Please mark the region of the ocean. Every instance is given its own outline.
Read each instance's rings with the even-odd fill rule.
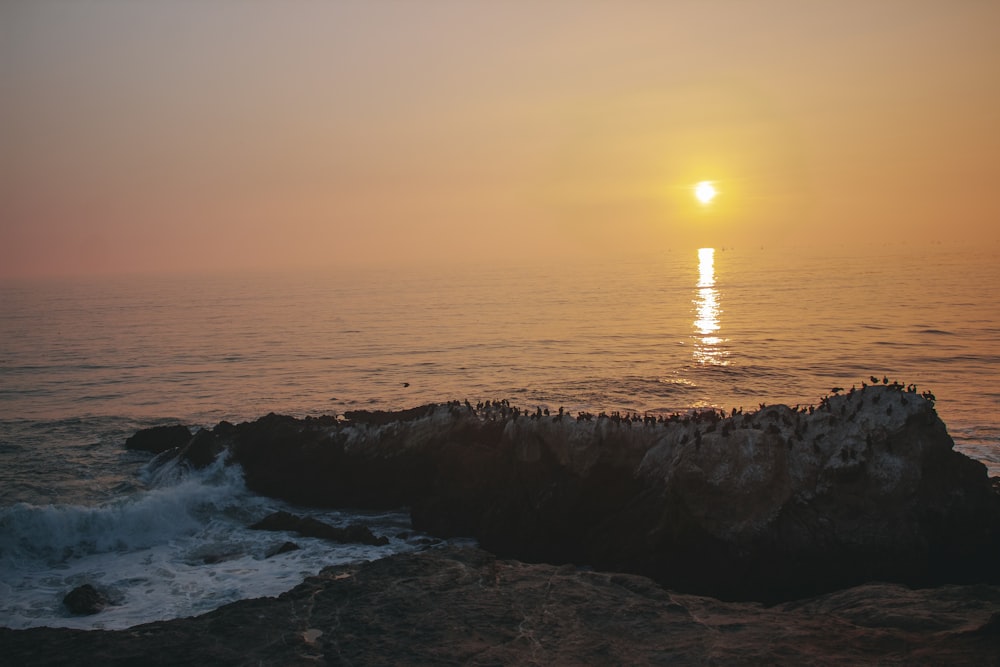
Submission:
[[[297,416],[343,413],[353,409],[401,409],[431,402],[505,400],[524,409],[664,414],[706,407],[753,409],[762,403],[813,404],[833,390],[885,378],[930,391],[958,449],[1000,474],[1000,248],[937,245],[813,250],[754,247],[672,250],[623,262],[600,260],[479,267],[366,269],[228,275],[103,277],[0,282],[0,625],[17,628],[41,625],[112,629],[207,611],[233,600],[281,593],[324,566],[422,548],[428,540],[411,532],[406,512],[370,513],[300,508],[249,493],[237,468],[221,461],[198,473],[154,466],[147,454],[126,451],[123,441],[141,427],[179,423],[194,427],[256,419],[272,411]],[[265,557],[288,536],[249,530],[245,526],[279,508],[342,525],[360,520],[391,540],[388,546],[335,545],[299,537],[300,551]],[[107,590],[115,605],[94,616],[72,617],[60,604],[64,593],[86,581]]]

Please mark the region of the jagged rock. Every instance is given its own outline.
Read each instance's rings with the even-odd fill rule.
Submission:
[[[0,653],[9,664],[54,665],[226,665],[513,664],[536,665],[616,664],[835,665],[995,665],[1000,651],[996,620],[1000,611],[1000,586],[976,585],[913,590],[894,584],[870,584],[815,598],[768,607],[756,603],[729,602],[668,591],[645,577],[499,559],[483,550],[448,548],[329,568],[279,597],[239,601],[198,617],[152,623],[116,632],[41,628],[16,631],[0,628]]]
[[[360,410],[348,411],[344,413],[345,418],[350,421],[359,424],[374,425],[378,426],[400,421],[409,421],[426,416],[435,409],[437,405],[427,405],[399,411],[367,410]]]
[[[84,584],[74,589],[64,596],[63,603],[72,614],[79,615],[92,615],[98,613],[110,604],[109,598],[90,584]]]
[[[348,422],[327,418],[299,420],[272,414],[257,421],[227,428],[217,439],[244,469],[247,485],[256,492],[310,505],[378,509],[409,506],[414,527],[439,537],[469,536],[500,556],[538,562],[573,562],[646,575],[673,588],[731,599],[790,600],[877,579],[922,585],[950,582],[997,581],[1000,556],[1000,501],[982,465],[958,453],[930,401],[893,383],[829,397],[807,411],[772,405],[747,414],[695,413],[661,421],[613,416],[524,415],[505,406],[478,410],[458,404],[430,405],[399,413],[355,413]]]
[[[299,517],[283,511],[276,511],[249,527],[258,530],[283,531],[293,532],[306,537],[314,537],[342,543],[355,543],[376,546],[388,545],[389,541],[385,536],[376,537],[367,526],[359,524],[352,524],[344,528],[335,527],[310,517]]]
[[[336,420],[332,418],[298,420],[293,418],[272,413],[254,422],[236,425],[233,431],[223,438],[232,452],[238,451],[248,487],[258,493],[288,500],[296,504],[316,506],[343,506],[393,508],[404,505],[404,496],[392,497],[380,505],[377,501],[392,494],[383,489],[369,489],[364,493],[351,492],[350,475],[346,467],[341,465],[345,454],[336,436],[338,428]]]
[[[192,437],[188,427],[181,425],[172,425],[170,426],[158,426],[140,430],[126,440],[125,445],[127,449],[145,451],[157,454],[186,445]]]
[[[223,442],[218,433],[218,428],[211,431],[204,429],[200,429],[180,452],[179,457],[198,469],[206,467],[211,464],[224,448]]]

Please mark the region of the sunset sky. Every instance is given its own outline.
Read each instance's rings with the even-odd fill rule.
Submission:
[[[59,2],[12,0],[0,4],[0,277],[111,273],[530,260],[544,258],[626,257],[699,246],[965,243],[1000,248],[1000,3],[991,1],[529,2],[406,1],[292,2]],[[712,181],[719,195],[704,206],[693,195],[699,181]]]

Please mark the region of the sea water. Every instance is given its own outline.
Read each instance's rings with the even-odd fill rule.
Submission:
[[[888,379],[931,391],[958,449],[1000,472],[1000,247],[929,246],[807,251],[763,247],[674,250],[620,263],[602,260],[467,268],[379,269],[236,275],[111,277],[0,283],[0,624],[119,628],[154,620],[200,613],[237,599],[280,593],[325,566],[420,548],[426,540],[410,532],[405,512],[371,514],[298,508],[248,492],[238,467],[219,461],[204,471],[163,471],[147,454],[125,451],[124,440],[141,427],[178,423],[194,427],[255,419],[271,411],[299,416],[341,413],[358,408],[396,409],[440,401],[505,399],[525,409],[662,414],[710,406],[755,408],[761,403],[813,404],[833,389]],[[249,530],[246,526],[278,508],[313,516],[339,526],[361,520],[391,540],[385,548],[338,544]],[[66,591],[89,582],[110,594],[114,605],[92,617],[72,617],[60,604]],[[266,556],[287,538],[304,548],[278,556]]]
[[[42,625],[84,628],[119,629],[145,622],[195,615],[243,598],[278,595],[325,566],[372,559],[421,547],[422,540],[408,530],[408,516],[401,512],[374,513],[323,511],[298,508],[251,494],[245,489],[239,467],[227,465],[222,457],[205,471],[189,472],[100,503],[36,505],[21,502],[0,510],[0,616],[7,627],[20,628]],[[248,529],[249,525],[276,510],[295,511],[340,527],[359,520],[390,539],[390,545],[379,547],[356,544],[332,544],[324,540]],[[109,597],[110,605],[94,616],[71,616],[61,603],[66,592],[88,582]],[[280,545],[291,539],[299,549],[275,555]]]

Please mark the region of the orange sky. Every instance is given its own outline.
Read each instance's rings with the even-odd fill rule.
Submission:
[[[1000,2],[892,2],[443,2],[58,2],[11,0],[0,5],[0,276],[265,268],[630,255],[701,246],[942,243],[1000,244]],[[709,207],[698,206],[691,189],[700,180],[713,180],[721,194]]]

